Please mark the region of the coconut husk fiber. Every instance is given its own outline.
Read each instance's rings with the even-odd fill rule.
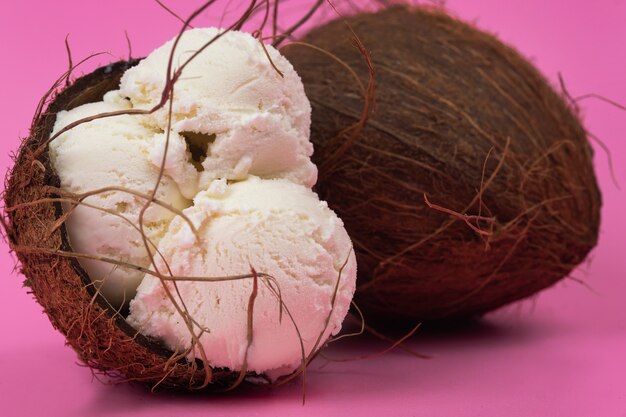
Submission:
[[[283,51],[302,77],[313,108],[312,139],[315,145],[314,162],[321,168],[317,191],[342,218],[354,242],[359,268],[356,301],[369,318],[381,319],[383,323],[454,318],[479,315],[542,290],[568,275],[597,244],[601,199],[592,164],[592,151],[575,107],[567,102],[525,58],[490,34],[481,31],[438,10],[410,7],[395,7],[372,14],[362,14],[346,19],[373,58],[376,83],[376,110],[359,136],[345,147],[348,136],[340,132],[360,118],[364,100],[349,73],[315,49],[293,46]],[[364,82],[369,73],[340,20],[312,30],[302,41],[326,50],[355,70]]]
[[[112,382],[136,381],[154,388],[224,390],[238,383],[239,372],[205,367],[200,360],[188,361],[182,352],[175,353],[167,350],[159,343],[140,334],[127,323],[120,311],[115,309],[99,294],[72,251],[64,223],[57,223],[64,211],[59,202],[49,201],[60,182],[50,163],[46,144],[50,136],[58,111],[71,109],[86,103],[100,101],[106,92],[117,88],[123,72],[138,61],[129,61],[108,65],[76,80],[53,99],[45,112],[36,116],[29,137],[24,140],[5,187],[6,230],[11,246],[19,261],[23,275],[27,278],[25,283],[50,319],[54,327],[64,334],[68,344],[74,348],[82,362],[89,366],[96,374],[108,376]]]

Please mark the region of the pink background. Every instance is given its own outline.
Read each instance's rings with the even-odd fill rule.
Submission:
[[[624,193],[611,182],[605,154],[597,147],[595,161],[604,199],[601,240],[588,265],[573,274],[588,283],[591,289],[567,279],[533,299],[491,314],[482,321],[456,331],[418,332],[409,345],[433,358],[425,361],[397,352],[366,361],[330,364],[322,369],[323,360],[311,365],[306,406],[301,406],[301,388],[297,383],[277,390],[236,393],[229,396],[200,396],[154,395],[141,388],[129,386],[106,386],[92,379],[90,371],[76,365],[76,358],[23,287],[5,243],[0,243],[0,416],[217,416],[221,415],[258,416],[338,415],[365,416],[626,416],[626,230]],[[98,58],[83,70],[127,55],[124,28],[130,33],[134,56],[143,56],[178,31],[180,24],[150,0],[68,1],[47,2],[26,0],[4,2],[0,14],[0,53],[2,57],[0,113],[3,128],[0,171],[4,172],[10,164],[9,153],[17,149],[20,137],[27,136],[30,119],[39,97],[67,66],[63,40],[68,32],[75,60],[95,51],[108,50],[112,56]],[[626,104],[626,0],[579,1],[552,1],[450,0],[447,6],[454,12],[499,35],[533,60],[553,82],[561,71],[573,96],[595,92]],[[583,101],[585,125],[611,148],[618,182],[626,189],[626,113],[596,100]],[[385,344],[365,338],[334,347],[329,354],[348,357],[381,349]],[[185,16],[199,2],[195,1],[182,6],[171,0],[167,2]],[[212,20],[203,17],[199,24],[207,24]]]

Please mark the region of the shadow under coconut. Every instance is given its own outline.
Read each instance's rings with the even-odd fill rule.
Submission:
[[[308,367],[306,387],[302,385],[302,376],[280,387],[271,387],[243,385],[230,392],[222,393],[165,392],[159,391],[153,393],[141,386],[135,384],[115,385],[99,385],[91,401],[76,415],[92,415],[96,411],[106,415],[132,411],[143,416],[142,412],[158,411],[162,413],[184,410],[188,412],[200,411],[209,415],[214,412],[223,413],[230,411],[246,412],[253,403],[256,412],[271,411],[281,406],[301,407],[303,399],[303,389],[306,393],[306,404],[315,403],[337,398],[338,392],[343,397],[357,397],[375,395],[384,397],[385,393],[393,390],[397,391],[407,384],[410,379],[410,374],[403,376],[386,372],[383,366],[366,367],[362,369],[355,363],[325,365],[323,360],[317,359]]]
[[[450,388],[451,381],[459,380],[469,370],[479,369],[484,358],[497,351],[499,355],[515,355],[532,345],[539,345],[569,330],[556,323],[536,320],[531,317],[506,318],[499,314],[480,319],[441,323],[430,323],[423,325],[405,345],[416,352],[430,356],[429,360],[418,358],[398,349],[379,355],[391,344],[368,334],[341,340],[324,350],[324,354],[311,363],[307,371],[306,394],[307,404],[336,399],[339,394],[343,398],[372,398],[407,391],[407,395],[418,390],[424,394]],[[299,406],[302,402],[303,386],[301,377],[281,387],[268,387],[244,385],[231,392],[200,394],[184,392],[151,392],[144,387],[135,384],[113,385],[92,384],[95,393],[78,415],[89,415],[95,411],[111,414],[132,411],[136,412],[157,410],[161,413],[184,409],[190,412],[197,410],[209,414],[213,411],[223,413],[227,410],[244,412],[252,403],[258,412],[275,409],[277,405]],[[402,328],[394,329],[402,337]]]
[[[545,330],[544,326],[536,325],[520,318],[515,321],[505,322],[501,322],[488,317],[470,319],[445,322],[431,322],[425,323],[421,326],[419,334],[415,339],[418,343],[421,341],[428,343],[446,344],[449,343],[455,344],[460,342],[469,343],[480,342],[501,344],[502,343],[523,343],[541,336]]]
[[[340,351],[358,350],[365,354],[370,354],[374,355],[378,352],[389,354],[403,351],[402,346],[415,350],[419,355],[412,356],[430,356],[429,353],[419,352],[420,347],[455,345],[459,343],[468,343],[473,344],[482,343],[499,345],[505,343],[523,343],[539,337],[546,332],[543,325],[536,326],[527,320],[519,319],[505,321],[488,318],[475,318],[470,319],[440,322],[422,322],[416,330],[414,324],[401,323],[391,326],[368,322],[368,329],[362,335],[344,339],[333,345],[333,349]],[[348,326],[344,325],[344,330],[350,332],[359,332],[359,327],[351,324]],[[391,350],[393,345],[402,339],[406,339],[401,346]]]

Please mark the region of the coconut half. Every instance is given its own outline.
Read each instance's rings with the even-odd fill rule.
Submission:
[[[124,71],[139,61],[135,60],[105,66],[77,79],[54,98],[46,111],[35,117],[29,137],[23,142],[13,168],[8,177],[4,197],[8,219],[6,227],[12,250],[17,254],[25,280],[24,284],[31,289],[36,299],[43,307],[54,327],[64,334],[68,343],[78,354],[80,359],[94,371],[112,377],[116,381],[137,381],[153,387],[159,386],[164,388],[222,390],[237,384],[241,373],[207,367],[199,360],[191,361],[164,348],[162,344],[144,336],[130,326],[120,311],[116,311],[97,291],[89,277],[73,254],[64,223],[58,223],[63,211],[59,202],[44,202],[48,198],[55,197],[53,192],[61,183],[50,162],[46,144],[50,136],[58,112],[101,100],[106,92],[116,89]]]

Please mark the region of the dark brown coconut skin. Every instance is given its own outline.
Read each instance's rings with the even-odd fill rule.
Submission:
[[[597,242],[601,199],[592,164],[592,150],[576,113],[527,60],[492,36],[438,11],[419,8],[397,7],[374,14],[363,14],[347,20],[374,59],[377,109],[357,141],[335,162],[331,156],[344,139],[336,133],[359,119],[364,102],[348,72],[313,49],[293,46],[283,50],[302,78],[313,107],[312,139],[315,145],[314,161],[321,168],[317,190],[342,219],[354,242],[359,268],[356,301],[369,318],[380,318],[389,323],[399,320],[432,320],[478,315],[531,295],[557,282],[582,261]],[[302,40],[330,51],[357,71],[364,83],[368,74],[361,53],[355,48],[343,22],[337,21],[314,30]],[[486,219],[470,221],[485,233],[474,231],[460,218],[427,206],[424,193],[431,203],[464,215],[483,215]]]
[[[113,377],[112,381],[137,381],[152,387],[175,389],[189,389],[222,390],[236,382],[238,374],[227,370],[211,369],[211,384],[204,388],[205,370],[201,362],[171,361],[172,353],[156,342],[144,337],[135,330],[96,293],[87,274],[75,258],[40,253],[40,250],[71,251],[67,233],[63,225],[50,235],[51,230],[61,213],[60,204],[44,203],[11,211],[17,205],[51,197],[48,186],[58,187],[60,182],[49,161],[47,150],[40,155],[35,152],[50,136],[58,111],[70,109],[86,103],[100,101],[106,92],[117,88],[123,72],[138,61],[110,64],[78,79],[70,86],[62,91],[34,123],[29,136],[22,144],[14,167],[7,180],[4,198],[8,216],[7,233],[11,246],[21,263],[21,271],[26,277],[25,285],[31,289],[36,299],[43,307],[54,327],[63,333],[82,361],[95,371]]]

